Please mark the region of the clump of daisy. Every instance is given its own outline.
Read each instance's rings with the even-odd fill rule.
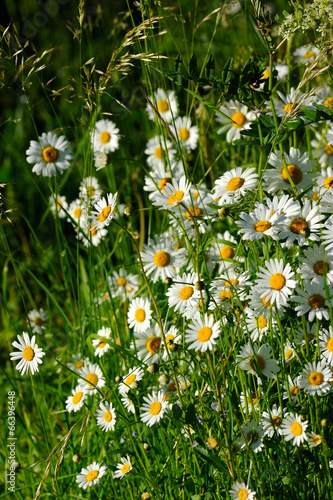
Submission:
[[[69,144],[64,136],[56,137],[58,136],[49,132],[47,133],[43,133],[41,137],[38,138],[38,142],[33,140],[30,142],[30,146],[26,152],[27,156],[27,162],[34,165],[32,171],[38,175],[46,177],[56,176],[57,172],[62,173],[70,167],[70,160],[72,159],[72,155],[69,151]]]
[[[80,488],[86,489],[94,485],[98,484],[102,476],[106,475],[107,467],[101,463],[94,462],[86,468],[82,468],[81,473],[76,476],[76,481]]]
[[[38,365],[43,363],[41,358],[46,354],[41,350],[35,342],[35,334],[30,340],[29,333],[23,332],[22,338],[19,334],[17,337],[18,341],[14,341],[12,345],[19,350],[9,354],[11,361],[15,361],[19,360],[19,362],[16,366],[16,370],[20,371],[22,376],[23,375],[30,371],[31,375],[39,371]]]

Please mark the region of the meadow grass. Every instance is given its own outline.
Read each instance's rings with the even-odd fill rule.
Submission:
[[[237,2],[102,2],[97,5],[85,1],[18,4],[5,2],[12,23],[1,27],[1,200],[1,376],[3,491],[0,498],[35,499],[41,498],[202,499],[331,499],[333,461],[331,388],[333,359],[332,296],[333,270],[333,157],[331,39],[332,6],[326,1],[290,5],[280,0],[267,6],[257,0]]]

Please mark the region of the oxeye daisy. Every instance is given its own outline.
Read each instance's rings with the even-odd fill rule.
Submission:
[[[162,419],[167,408],[168,404],[162,392],[158,391],[157,394],[154,392],[146,397],[143,398],[144,402],[145,402],[141,408],[140,420],[148,426],[151,426],[158,422]]]
[[[324,135],[317,133],[315,135],[316,138],[311,141],[311,145],[313,149],[313,157],[317,159],[320,165],[323,169],[327,167],[333,167],[333,130],[331,129]],[[330,184],[329,176],[325,175],[325,170],[323,176],[321,173],[320,177],[322,177],[321,182],[321,186],[325,186],[325,181],[329,188],[331,187]]]
[[[289,152],[284,154],[284,164],[280,151],[276,151],[270,154],[268,160],[269,164],[275,167],[274,169],[267,169],[265,172],[265,185],[268,192],[275,192],[284,189],[290,190],[291,188],[289,176],[299,192],[305,189],[313,183],[312,176],[309,172],[314,168],[316,163],[314,160],[310,160],[308,153],[301,154],[301,152],[297,149],[292,147]]]
[[[128,322],[130,327],[133,328],[136,333],[142,333],[147,330],[150,326],[151,319],[152,313],[150,303],[148,299],[142,298],[135,298],[130,304],[128,314]]]
[[[170,350],[170,347],[174,345],[180,336],[180,334],[177,328],[173,325],[166,331],[165,336],[165,338],[168,349]],[[168,359],[167,350],[164,345],[163,347],[163,353],[162,355],[163,359],[167,360]]]
[[[281,221],[284,219],[284,215],[282,215],[277,212],[272,212],[272,210],[261,203],[258,203],[252,213],[241,212],[239,217],[243,220],[237,220],[236,223],[240,228],[239,233],[243,233],[242,239],[253,241],[257,239],[262,239],[265,235],[275,240],[279,239],[278,233],[279,233]]]
[[[124,377],[122,382],[119,384],[118,388],[121,395],[126,395],[130,389],[134,387],[134,385],[142,379],[144,375],[144,372],[142,368],[138,367],[131,369],[129,373]]]
[[[219,337],[221,321],[214,322],[214,316],[205,314],[203,319],[199,318],[197,320],[193,320],[193,324],[188,326],[185,337],[185,341],[190,343],[189,349],[194,349],[197,351],[204,352],[208,350],[212,350],[214,345],[216,344],[216,339]]]
[[[244,395],[243,391],[240,395],[240,405],[244,412],[251,414],[253,410],[259,410],[260,395],[259,391],[251,391],[253,392],[245,393]]]
[[[175,179],[171,180],[165,184],[158,194],[156,193],[153,199],[153,204],[166,210],[171,210],[178,206],[181,203],[185,203],[190,201],[188,198],[190,189],[192,184],[187,180],[184,174],[178,181]]]
[[[95,347],[95,356],[101,357],[102,355],[110,349],[110,345],[106,342],[101,339],[93,339],[92,342],[93,347]],[[101,329],[97,331],[97,335],[102,338],[105,339],[109,339],[111,334],[111,328],[102,327]]]
[[[94,246],[98,246],[104,237],[108,234],[108,230],[104,227],[97,228],[96,225],[89,223],[84,215],[80,220],[80,228],[77,229],[77,238],[82,242],[85,247],[87,247],[92,244]]]
[[[175,311],[179,311],[180,313],[184,313],[187,307],[196,307],[201,297],[200,295],[200,291],[195,289],[194,285],[198,280],[196,273],[190,273],[188,274],[184,274],[180,277],[179,275],[175,276],[173,280],[174,284],[170,286],[166,294],[168,298],[168,302],[170,307],[175,307]]]
[[[47,322],[49,318],[46,312],[41,308],[40,307],[39,311],[35,310],[30,311],[28,314],[28,319],[33,333],[36,333],[41,334],[47,327]]]
[[[143,250],[140,254],[142,262],[144,263],[144,268],[146,275],[150,277],[155,284],[158,279],[163,280],[168,277],[173,277],[180,268],[185,265],[187,258],[187,250],[183,248],[175,250],[172,243],[171,239],[164,236],[159,236],[157,234],[155,238],[156,242],[150,241],[148,245],[144,245]]]
[[[325,223],[325,227],[322,231],[321,237],[322,235],[323,244],[325,248],[325,252],[333,248],[333,216],[331,216]]]
[[[282,412],[280,407],[278,407],[274,404],[269,412],[263,412],[262,417],[262,425],[264,430],[265,436],[272,438],[275,434],[282,435],[281,427],[282,421]]]
[[[333,365],[333,327],[329,325],[329,329],[320,331],[319,335],[320,343],[319,341],[320,350],[322,355],[326,360],[328,364]]]
[[[179,209],[183,226],[183,230],[187,233],[189,237],[195,234],[195,226],[197,227],[200,233],[205,233],[210,230],[210,225],[206,222],[209,218],[212,221],[216,215],[215,210],[208,205],[214,202],[211,194],[201,191],[195,191],[194,194],[190,192],[190,198],[187,198],[186,202],[180,205]],[[171,224],[179,230],[179,219],[173,218],[170,217]]]
[[[256,376],[258,380],[258,383],[262,383],[260,379],[262,375],[264,375],[269,378],[276,378],[275,373],[280,371],[280,369],[276,360],[270,358],[271,353],[272,349],[271,346],[262,345],[259,349],[255,342],[252,347],[251,343],[242,347],[237,357],[240,369],[248,371],[251,374]]]
[[[96,412],[97,424],[101,429],[103,431],[108,431],[112,430],[112,432],[115,428],[116,420],[116,413],[114,408],[111,402],[109,403],[105,402],[107,403],[100,403],[99,408],[100,409]]]
[[[301,105],[308,105],[310,102],[306,95],[293,87],[292,87],[289,93],[285,95],[278,91],[276,91],[281,101],[275,101],[275,106],[276,114],[280,117],[284,117],[289,118],[294,116],[298,111]],[[271,104],[268,102],[268,107]]]
[[[110,155],[101,151],[95,151],[94,154],[94,163],[96,170],[97,171],[104,168],[110,164],[111,163],[111,159]]]
[[[103,379],[103,374],[99,366],[96,364],[89,363],[88,365],[84,365],[79,372],[82,378],[80,378],[78,382],[81,387],[90,395],[92,394],[96,394],[98,389],[102,388],[105,384],[105,379]]]
[[[332,373],[330,369],[320,362],[316,363],[315,362],[311,363],[311,362],[306,364],[304,368],[299,377],[299,386],[308,394],[312,396],[317,395],[321,395],[330,390],[330,386],[329,381],[331,377]]]
[[[243,443],[243,449],[245,449],[247,444],[255,453],[259,452],[263,449],[264,445],[262,438],[264,434],[262,425],[255,422],[255,421],[251,421],[242,425],[242,430],[243,436],[240,438]]]
[[[304,257],[300,256],[299,259],[301,263],[299,270],[302,278],[306,280],[310,280],[316,277],[321,277],[325,276],[327,283],[333,283],[333,252],[328,252],[324,257],[323,247],[319,245],[315,245],[311,248],[304,250]]]
[[[156,136],[151,139],[148,142],[145,150],[145,154],[148,155],[147,164],[154,169],[161,167],[164,169],[164,166],[173,161],[176,153],[176,150],[172,148],[172,143],[168,140],[160,136]]]
[[[57,172],[63,173],[62,172],[69,168],[72,155],[69,151],[69,144],[65,137],[63,136],[58,137],[50,132],[44,133],[39,138],[39,142],[32,140],[29,148],[26,152],[27,156],[27,162],[31,164],[35,164],[32,171],[38,175],[49,176],[55,176]]]
[[[319,233],[322,226],[321,222],[324,218],[324,215],[320,214],[318,207],[316,204],[306,199],[303,206],[299,206],[299,210],[297,214],[292,217],[287,217],[282,223],[280,238],[282,240],[286,238],[286,245],[288,249],[294,244],[301,246],[308,245],[308,240],[317,241],[321,240]]]
[[[249,332],[253,341],[261,340],[263,336],[267,334],[270,327],[270,323],[269,316],[265,316],[264,313],[259,316],[250,308],[248,306],[245,311],[246,316],[245,320],[246,324],[243,329]],[[272,318],[272,329],[276,325],[276,321]]]
[[[296,355],[296,352],[294,348],[290,343],[291,342],[287,341],[284,347],[283,352],[283,356],[286,363],[286,364],[290,362]]]
[[[333,211],[333,190],[329,190],[324,194],[320,200],[320,208],[321,212],[328,213],[332,213]]]
[[[105,153],[113,152],[118,149],[119,143],[119,130],[112,121],[104,119],[96,122],[95,128],[91,135],[91,140],[92,146],[95,152],[98,151]]]
[[[254,500],[255,498],[256,493],[251,490],[244,482],[242,483],[236,482],[232,487],[232,489],[228,491],[230,495],[233,500]]]
[[[230,100],[223,105],[219,109],[225,116],[219,113],[216,113],[216,117],[217,121],[223,125],[217,132],[219,134],[223,133],[227,131],[226,139],[229,144],[241,138],[241,131],[250,128],[251,122],[255,119],[255,115],[248,108],[248,107],[239,102],[234,100]]]
[[[89,204],[93,204],[97,202],[101,198],[102,194],[102,190],[97,179],[92,176],[90,176],[83,179],[80,185],[79,191],[80,195],[80,199],[85,203]]]
[[[289,297],[292,294],[291,289],[296,287],[296,281],[290,279],[294,274],[289,263],[284,265],[283,259],[273,259],[270,261],[265,261],[266,269],[260,266],[259,268],[262,272],[256,274],[259,278],[256,285],[262,290],[261,297],[271,301],[272,304],[276,303],[277,309],[282,305],[287,304]]]
[[[269,319],[270,317],[274,318],[276,315],[276,309],[270,298],[267,297],[267,295],[261,297],[262,293],[262,288],[255,285],[252,289],[250,293],[249,300],[250,298],[249,306],[255,313],[258,318],[262,316]],[[279,314],[282,315],[284,309],[282,305],[279,309]]]
[[[293,380],[288,374],[288,377],[284,385],[285,392],[283,394],[283,398],[285,399],[289,399],[289,394],[292,401],[296,403],[299,403],[300,399],[300,392],[301,390],[299,384],[299,377],[298,377]]]
[[[213,189],[214,196],[218,198],[218,205],[222,206],[226,204],[233,204],[246,194],[247,191],[255,188],[258,184],[258,175],[254,167],[243,169],[241,166],[228,171],[215,181],[215,185]]]
[[[319,55],[320,51],[318,48],[310,44],[297,48],[293,54],[297,62],[301,64],[308,64],[313,62],[315,58]]]
[[[286,441],[292,441],[292,445],[298,446],[308,439],[305,431],[308,425],[308,421],[302,421],[300,415],[294,414],[296,415],[287,415],[284,419],[281,428],[282,435],[284,435]]]
[[[130,457],[127,455],[126,457],[122,457],[116,467],[116,470],[113,477],[122,479],[132,468],[132,463],[131,465]]]
[[[333,167],[329,167],[326,169],[322,169],[320,174],[317,176],[316,181],[317,185],[322,193],[333,189]],[[333,145],[332,145],[329,150],[326,151],[331,151],[332,148],[332,156],[333,154]]]
[[[81,355],[83,354],[77,353],[79,354],[74,354],[71,356],[71,360],[72,361],[68,362],[68,366],[71,370],[75,371],[79,371],[83,366],[89,364],[90,362],[88,358],[85,358]]]
[[[81,221],[86,218],[87,213],[86,212],[86,207],[82,200],[78,198],[72,202],[70,204],[67,211],[70,217],[67,218],[68,222],[70,222],[77,229],[77,225],[81,225]]]
[[[56,195],[51,194],[49,198],[50,209],[53,215],[57,213],[59,218],[66,218],[67,216],[68,207],[68,203],[65,196],[60,195],[54,196]]]
[[[117,193],[113,194],[109,193],[106,198],[101,198],[94,206],[95,210],[92,211],[92,215],[90,217],[92,220],[91,226],[97,230],[109,225],[111,221],[115,216],[116,211],[116,207]]]
[[[135,414],[135,405],[133,399],[126,395],[123,395],[122,399],[121,397],[121,401],[123,405],[127,411],[132,413]]]
[[[328,302],[325,288],[324,287],[324,283],[323,278],[319,277],[313,279],[311,282],[307,281],[302,282],[305,290],[298,288],[295,291],[300,295],[295,295],[291,297],[292,300],[302,304],[295,307],[295,311],[297,311],[297,317],[308,313],[308,319],[311,323],[316,317],[320,320],[324,319],[329,320],[329,314],[327,310]],[[329,296],[332,297],[333,289],[333,285],[327,285]]]
[[[22,376],[30,370],[32,376],[34,373],[39,371],[38,365],[42,363],[42,358],[45,354],[41,348],[38,348],[38,346],[35,342],[35,335],[30,339],[28,333],[23,332],[22,338],[20,335],[17,336],[18,342],[14,341],[12,345],[19,350],[9,354],[11,361],[15,361],[19,360],[19,362],[16,366],[16,370],[20,371]]]
[[[112,274],[109,278],[109,280],[111,287],[114,291],[114,297],[122,297],[123,301],[126,297],[131,300],[133,298],[139,287],[139,280],[138,276],[131,273],[127,273],[123,268],[120,268],[118,272],[114,270]]]
[[[138,354],[138,358],[149,364],[158,362],[160,356],[159,351],[162,345],[161,332],[159,327],[160,326],[156,324],[153,328],[149,328],[143,332],[139,333],[137,331],[134,341]]]
[[[307,340],[309,344],[314,343],[316,338],[316,331],[317,327],[315,323],[311,325],[307,322],[305,324],[305,331],[304,328],[298,328],[295,332],[295,343],[301,345],[303,348],[306,344],[306,340]]]
[[[90,487],[99,483],[101,477],[106,474],[107,467],[100,463],[94,462],[86,468],[82,468],[81,473],[76,476],[76,481],[79,485],[80,488],[86,489]]]
[[[195,150],[197,146],[199,135],[198,127],[195,125],[192,126],[192,122],[190,117],[178,117],[175,121],[172,129],[176,138],[177,143],[179,146],[187,151]]]
[[[296,216],[299,212],[299,203],[294,201],[296,200],[287,194],[284,195],[274,196],[272,200],[268,198],[266,200],[267,205],[272,212],[277,212],[281,215],[284,215],[287,219]]]
[[[175,92],[170,90],[166,91],[160,88],[158,88],[154,93],[154,95],[149,97],[149,99],[153,105],[157,108],[158,112],[165,122],[168,123],[172,122],[176,117],[178,113],[178,106],[176,97]],[[156,115],[151,106],[147,102],[146,110],[150,119],[155,121]]]
[[[169,165],[165,167],[159,167],[145,176],[145,183],[144,190],[150,193],[149,198],[150,200],[154,200],[156,196],[166,191],[166,186],[172,186],[175,181],[179,182],[181,177],[184,175],[184,168],[182,162],[177,162],[171,161]],[[166,200],[160,198],[160,203],[164,206]]]
[[[322,437],[319,435],[313,432],[312,432],[308,434],[308,443],[310,448],[313,448],[319,446],[322,442]]]
[[[83,388],[79,385],[72,391],[72,395],[67,398],[66,401],[66,409],[69,413],[72,412],[77,412],[83,406],[87,396],[86,391],[82,389]]]

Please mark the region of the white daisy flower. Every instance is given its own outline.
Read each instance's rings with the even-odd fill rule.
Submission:
[[[148,299],[139,297],[133,300],[130,304],[128,314],[128,322],[130,327],[134,328],[134,332],[138,333],[142,333],[147,330],[150,326],[152,314],[151,307],[150,303]]]
[[[103,374],[99,366],[96,364],[89,363],[88,365],[82,367],[79,373],[83,379],[81,377],[78,382],[79,386],[85,390],[89,395],[98,393],[97,389],[101,389],[105,384],[105,379],[103,378]]]
[[[247,168],[243,171],[243,167],[237,167],[227,172],[215,181],[215,186],[213,189],[214,195],[218,198],[218,205],[222,206],[226,204],[233,204],[240,200],[241,197],[244,197],[247,191],[256,188],[258,184],[258,176],[255,167]]]
[[[306,364],[299,377],[299,385],[305,392],[311,396],[319,395],[319,396],[330,390],[330,383],[329,383],[332,373],[330,369],[320,362],[316,363],[315,362],[311,363],[311,362]]]
[[[325,249],[326,252],[331,249],[333,248],[333,215],[328,219],[326,220],[324,229],[322,230],[321,235]]]
[[[109,193],[106,198],[101,198],[94,206],[95,210],[93,210],[90,219],[92,219],[92,226],[97,230],[109,225],[112,219],[115,217],[116,209],[117,193],[113,194]]]
[[[233,298],[239,301],[245,300],[247,293],[247,288],[252,285],[251,277],[249,272],[239,273],[234,271],[233,269],[229,268],[220,274],[219,278],[213,280],[211,284],[211,290],[213,294],[217,292],[220,295],[216,298],[221,300],[223,302],[227,298]]]
[[[171,210],[176,207],[181,203],[190,203],[189,192],[191,187],[191,183],[187,180],[184,174],[178,181],[175,179],[171,180],[164,185],[161,189],[160,192],[155,194],[153,200],[153,204],[166,210]]]
[[[29,323],[33,333],[35,333],[42,334],[43,332],[47,327],[46,321],[47,322],[49,318],[46,311],[45,311],[41,308],[40,307],[39,311],[35,310],[33,310],[28,313],[28,317]]]
[[[333,365],[333,327],[329,325],[329,329],[327,330],[324,329],[319,332],[319,336],[320,342],[319,341],[320,350],[322,355],[326,360],[326,361],[329,365]]]
[[[66,218],[67,216],[68,207],[68,203],[65,196],[63,196],[59,195],[55,197],[52,193],[49,198],[50,210],[54,216],[57,212],[59,218]]]
[[[195,234],[195,224],[201,233],[205,233],[210,230],[210,224],[206,224],[206,220],[210,218],[211,222],[216,215],[216,211],[208,205],[214,202],[211,194],[200,191],[191,195],[192,199],[188,198],[184,204],[179,205],[180,216],[182,227],[189,237]],[[177,218],[170,218],[171,223],[174,227],[179,228],[180,222],[179,217]]]
[[[287,341],[284,347],[283,354],[284,359],[286,363],[288,363],[296,356],[296,352],[294,348],[289,341]]]
[[[69,168],[72,155],[68,150],[69,144],[63,135],[58,138],[58,137],[50,132],[44,133],[39,138],[39,142],[32,140],[29,148],[26,152],[27,156],[27,162],[31,164],[35,164],[32,171],[38,175],[49,176],[56,176],[57,171],[61,173]]]
[[[135,407],[134,402],[131,398],[126,395],[123,395],[122,399],[121,397],[121,401],[126,410],[134,414],[135,414]]]
[[[86,207],[83,202],[80,198],[79,198],[70,203],[70,204],[67,211],[70,216],[66,219],[77,229],[77,225],[80,225],[82,220],[86,218]]]
[[[269,412],[263,412],[262,417],[262,425],[264,430],[265,436],[272,438],[275,434],[282,435],[281,427],[282,421],[282,412],[280,407],[278,407],[274,404]]]
[[[136,382],[138,382],[143,379],[144,373],[144,372],[142,368],[138,367],[131,369],[129,373],[123,379],[123,381],[119,384],[118,389],[121,395],[126,395],[129,391],[129,390],[135,386]]]
[[[91,135],[91,141],[94,152],[99,151],[105,153],[113,152],[118,149],[119,145],[119,130],[116,126],[111,120],[103,119],[96,122],[95,128]]]
[[[263,438],[264,433],[262,425],[257,423],[254,421],[249,422],[242,425],[242,432],[244,436],[241,437],[241,441],[243,444],[242,448],[245,449],[247,448],[246,444],[256,453],[261,451],[264,447]]]
[[[299,211],[299,203],[294,201],[294,199],[287,194],[283,195],[275,196],[272,200],[266,197],[266,202],[268,207],[271,211],[278,212],[279,215],[283,215],[287,218],[293,217],[297,215]]]
[[[34,375],[34,373],[39,371],[38,365],[42,363],[42,358],[45,354],[41,348],[38,348],[38,346],[35,342],[35,334],[30,341],[29,333],[23,332],[23,336],[17,335],[18,342],[15,341],[11,344],[20,351],[11,353],[10,354],[10,360],[15,361],[19,360],[19,362],[16,366],[16,370],[20,371],[22,376],[30,370],[31,374]]]
[[[195,125],[192,126],[192,122],[190,117],[178,117],[175,121],[173,126],[171,127],[177,140],[177,144],[182,148],[183,148],[187,151],[195,150],[197,146],[199,135],[198,127]]]
[[[319,276],[325,277],[328,283],[333,283],[333,252],[329,252],[324,257],[323,247],[319,245],[315,245],[311,248],[304,250],[304,257],[298,257],[301,263],[300,267],[298,271],[301,275],[302,279],[309,280]]]
[[[178,106],[176,97],[174,91],[166,91],[160,88],[158,88],[154,93],[154,95],[149,97],[149,99],[156,108],[163,119],[166,123],[170,123],[175,119],[178,113]],[[147,102],[146,110],[150,119],[155,121],[156,115],[151,107]]]
[[[255,120],[255,114],[249,110],[248,107],[239,102],[234,100],[230,100],[223,105],[219,109],[225,116],[219,113],[216,113],[216,117],[217,121],[223,125],[217,132],[219,134],[223,133],[227,131],[226,139],[228,143],[232,143],[236,140],[241,139],[241,131],[250,128],[251,122]]]
[[[315,58],[319,55],[320,51],[318,48],[310,44],[297,48],[293,54],[297,62],[301,64],[308,64],[313,62]]]
[[[324,319],[328,320],[331,319],[327,310],[328,306],[328,302],[324,285],[323,279],[320,277],[314,279],[310,282],[305,280],[303,283],[305,291],[299,288],[295,289],[299,295],[292,296],[291,300],[302,304],[295,307],[295,311],[297,311],[297,317],[308,313],[308,319],[311,323],[316,317],[320,320]],[[329,290],[329,296],[332,297],[333,291],[333,285],[327,285]]]
[[[107,431],[105,432],[112,430],[112,432],[115,428],[116,420],[116,414],[115,409],[112,404],[110,401],[110,403],[106,402],[107,403],[100,403],[99,408],[100,409],[96,412],[97,424],[101,429],[103,431]]]
[[[320,204],[321,206],[320,208],[321,212],[328,213],[332,213],[333,211],[333,193],[331,189],[324,194],[320,200]]]
[[[293,87],[292,87],[287,95],[282,94],[281,92],[277,91],[277,93],[281,101],[274,102],[277,116],[281,117],[285,117],[289,118],[296,114],[298,110],[301,105],[309,105],[311,100],[303,93]],[[270,106],[270,104],[268,101],[267,105]]]
[[[160,357],[159,351],[161,347],[162,341],[160,327],[156,324],[153,328],[149,328],[143,332],[139,333],[137,332],[134,341],[138,354],[139,359],[146,363],[150,363],[149,364],[158,362]]]
[[[242,329],[249,332],[251,336],[252,341],[256,342],[258,340],[260,341],[264,335],[268,333],[270,326],[269,315],[267,318],[263,313],[259,316],[248,306],[245,311],[246,317],[245,321],[247,326]],[[276,321],[272,318],[272,329],[276,326]]]
[[[81,473],[76,476],[76,481],[79,485],[80,488],[86,489],[90,487],[99,483],[101,477],[106,474],[107,467],[101,463],[94,462],[86,468],[82,468]]]
[[[217,233],[216,237],[216,241],[212,248],[212,252],[215,253],[213,260],[219,264],[219,273],[226,272],[233,265],[233,261],[235,262],[239,262],[242,260],[236,255],[237,251],[237,247],[238,243],[236,239],[231,235],[229,231],[225,231],[223,234]]]
[[[333,130],[331,129],[323,136],[317,132],[315,135],[316,138],[311,141],[311,146],[313,149],[313,157],[317,159],[321,167],[333,167]],[[329,184],[329,181],[326,183]],[[325,184],[325,178],[324,181]]]
[[[284,419],[281,427],[282,435],[284,435],[286,441],[294,441],[291,443],[295,446],[298,446],[308,439],[305,431],[308,425],[308,421],[302,422],[301,417],[296,414],[294,415],[287,415]]]
[[[292,147],[288,154],[284,152],[284,159],[287,166],[285,168],[282,158],[281,151],[276,151],[269,155],[268,162],[269,164],[274,166],[274,169],[267,169],[264,176],[265,188],[270,192],[276,192],[282,189],[290,190],[292,186],[289,179],[289,176],[299,192],[304,190],[313,183],[312,176],[309,172],[314,168],[316,164],[315,160],[309,160],[309,154],[307,153],[302,154],[298,149]]]
[[[177,328],[173,325],[165,332],[165,338],[168,349],[170,350],[170,346],[177,342],[177,341],[180,337],[180,333]],[[163,344],[163,351],[162,355],[163,359],[168,360],[167,350],[165,346]]]
[[[272,304],[276,304],[277,308],[288,303],[289,297],[292,293],[291,289],[296,287],[296,281],[290,279],[295,273],[292,271],[289,263],[284,265],[283,259],[273,259],[270,261],[265,261],[266,269],[260,266],[259,268],[262,272],[256,274],[259,278],[257,281],[257,286],[262,289],[261,297],[271,301]]]
[[[178,275],[173,280],[174,284],[169,287],[166,295],[168,298],[168,302],[170,307],[174,307],[176,312],[178,309],[181,314],[185,312],[186,308],[190,307],[192,308],[197,306],[201,297],[200,291],[195,289],[194,285],[198,280],[197,274],[193,273]]]
[[[115,478],[119,478],[121,479],[133,468],[130,459],[131,458],[127,455],[126,457],[122,457],[116,467],[116,470],[113,476]]]
[[[244,395],[243,391],[240,395],[240,405],[244,412],[251,414],[253,410],[258,410],[260,406],[259,404],[260,400],[260,395],[259,391],[251,391],[253,392],[245,393]]]
[[[173,185],[175,181],[179,181],[184,174],[184,168],[182,162],[176,162],[172,161],[170,164],[165,167],[160,166],[145,176],[145,183],[144,190],[150,193],[148,197],[150,200],[154,200],[157,194],[159,195],[165,191],[165,186]],[[166,201],[162,199],[163,203]]]
[[[85,247],[87,247],[92,244],[94,247],[98,246],[103,239],[108,233],[108,231],[105,227],[101,227],[97,228],[97,226],[93,224],[89,224],[86,217],[82,216],[80,219],[80,228],[77,228],[77,238],[82,242]]]
[[[316,177],[316,183],[320,190],[320,192],[325,192],[330,191],[332,194],[333,184],[333,167],[328,166],[326,169],[322,169],[320,174]],[[333,146],[331,146],[332,154],[333,156]]]
[[[299,204],[299,210],[298,214],[287,218],[283,221],[280,234],[280,240],[287,238],[285,243],[288,249],[294,244],[301,246],[308,245],[308,240],[317,241],[321,240],[319,233],[322,226],[321,222],[324,218],[324,215],[320,214],[317,205],[306,199],[302,208]]]
[[[197,320],[193,320],[193,324],[188,326],[185,337],[185,342],[190,342],[189,349],[194,349],[197,351],[204,352],[208,350],[212,350],[214,345],[216,344],[216,339],[218,339],[220,331],[220,321],[215,322],[213,314],[209,316],[205,314],[203,319],[199,318]]]
[[[101,357],[103,355],[112,347],[106,342],[105,342],[101,339],[93,339],[92,342],[93,347],[95,347],[95,356]],[[97,335],[105,339],[109,339],[111,334],[111,328],[103,327],[97,331]]]
[[[114,297],[122,297],[123,300],[127,298],[131,300],[139,289],[139,279],[137,275],[131,273],[127,273],[123,268],[120,268],[118,272],[114,270],[112,274],[108,279],[111,287],[114,291]]]
[[[258,203],[252,213],[241,212],[239,217],[243,220],[237,220],[236,223],[241,229],[239,229],[239,233],[244,233],[242,239],[253,241],[257,239],[261,239],[265,236],[268,236],[275,240],[279,239],[278,234],[281,226],[281,222],[285,217],[277,212],[273,212],[272,210],[261,203]]]
[[[264,318],[274,318],[277,314],[275,306],[272,302],[270,298],[266,298],[268,294],[262,297],[261,298],[262,292],[262,288],[257,285],[251,289],[249,298],[250,298],[249,306],[254,312],[257,317],[261,317],[263,315]],[[279,309],[279,313],[282,317],[284,309],[282,305]]]
[[[95,151],[94,154],[94,165],[97,171],[106,167],[111,163],[111,160],[110,155],[104,152],[100,151]]]
[[[284,388],[285,390],[283,394],[283,399],[289,399],[289,392],[290,394],[291,400],[295,403],[299,403],[300,399],[300,392],[301,390],[299,384],[299,377],[298,377],[293,380],[288,374],[288,378],[284,384]]]
[[[172,148],[172,144],[169,140],[157,135],[148,141],[145,151],[145,154],[148,155],[147,164],[154,169],[160,168],[164,168],[167,164],[173,161],[176,153],[176,150]]]
[[[313,432],[309,432],[311,433],[307,434],[308,438],[308,443],[310,448],[313,448],[319,446],[322,442],[322,437],[319,435]]]
[[[81,183],[79,188],[80,198],[83,202],[89,204],[93,204],[97,202],[101,198],[102,194],[102,190],[96,177],[90,176],[83,179]]]
[[[168,404],[162,392],[158,391],[157,394],[154,392],[146,397],[143,398],[144,402],[145,402],[141,408],[140,420],[148,426],[151,426],[158,422],[162,419],[167,408]]]
[[[229,492],[230,495],[233,500],[254,500],[255,498],[256,493],[251,490],[245,483],[235,482],[232,488]]]
[[[149,275],[154,284],[160,279],[163,280],[168,277],[172,277],[176,275],[176,270],[178,270],[186,264],[188,251],[184,247],[174,251],[171,239],[164,236],[160,237],[156,234],[156,244],[151,240],[148,245],[144,245],[143,250],[140,254],[144,267],[144,271],[148,277]]]
[[[72,354],[71,359],[72,360],[68,362],[68,366],[71,370],[75,371],[79,371],[83,366],[88,364],[90,363],[89,358],[83,356],[83,355],[79,353],[77,354]]]
[[[272,350],[271,346],[262,345],[259,349],[255,342],[252,347],[251,343],[242,347],[237,357],[240,369],[244,370],[257,377],[258,383],[262,383],[260,379],[262,375],[264,375],[269,378],[276,378],[275,373],[279,372],[280,369],[276,360],[270,358]]]
[[[67,398],[66,401],[66,409],[69,413],[72,412],[77,412],[83,406],[87,396],[86,391],[82,389],[83,388],[79,385],[74,389],[72,391],[72,395]]]
[[[307,322],[306,321],[306,325],[305,332],[302,327],[297,329],[295,332],[295,343],[301,345],[303,348],[306,344],[306,337],[309,343],[314,343],[315,341],[316,335],[316,331],[317,327],[315,323],[311,325]]]

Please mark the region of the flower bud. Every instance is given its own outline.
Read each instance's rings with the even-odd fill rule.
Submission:
[[[170,379],[169,375],[163,373],[159,376],[158,381],[160,386],[164,386],[167,385],[170,380]]]
[[[158,364],[154,363],[150,365],[149,365],[147,369],[151,374],[153,374],[157,373],[159,368]]]
[[[75,454],[72,459],[75,463],[79,463],[81,460],[81,456],[79,454]]]

